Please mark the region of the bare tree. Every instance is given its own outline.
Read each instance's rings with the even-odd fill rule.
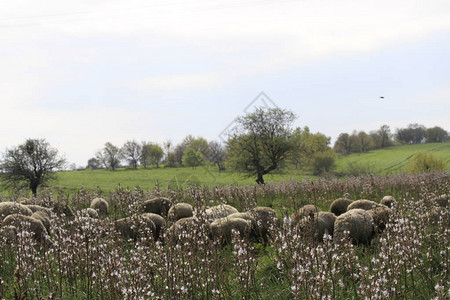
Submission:
[[[172,147],[172,141],[170,140],[166,140],[163,145],[166,150],[166,160],[167,162],[169,156],[171,145]]]
[[[101,164],[99,160],[96,158],[94,157],[89,159],[87,164],[87,168],[94,169],[92,170],[99,169],[101,165]]]
[[[211,141],[208,145],[209,146],[208,159],[211,163],[215,164],[219,168],[219,172],[225,170],[226,150],[224,146],[219,143],[215,141]]]
[[[120,158],[121,156],[120,149],[109,142],[107,142],[104,147],[101,151],[97,152],[96,157],[104,166],[106,168],[113,170],[113,171],[120,166],[120,162],[121,162]]]
[[[130,166],[131,166],[135,169],[137,169],[138,163],[140,159],[141,153],[142,148],[140,144],[133,140],[134,141],[127,141],[123,146],[121,150],[121,154],[124,159],[128,161]]]
[[[49,181],[55,179],[54,171],[63,168],[66,163],[65,159],[58,157],[58,153],[57,149],[50,147],[49,143],[42,139],[29,139],[23,144],[6,151],[2,161],[0,162],[1,176],[3,183],[6,187],[13,187],[20,188],[28,186],[36,197],[38,186],[46,184]]]

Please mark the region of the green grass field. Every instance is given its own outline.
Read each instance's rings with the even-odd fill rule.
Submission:
[[[65,190],[76,190],[82,187],[89,189],[94,189],[98,187],[105,191],[115,190],[119,185],[123,187],[133,187],[138,186],[144,190],[152,190],[157,184],[161,189],[165,189],[169,187],[184,187],[190,184],[196,184],[209,186],[234,184],[238,185],[251,184],[255,183],[254,178],[250,178],[242,174],[225,171],[220,173],[217,168],[207,167],[198,167],[195,169],[186,167],[184,168],[158,168],[146,169],[140,168],[136,170],[125,168],[114,171],[102,170],[69,171],[58,173],[58,181],[52,185]],[[277,182],[283,180],[296,179],[298,180],[306,177],[298,172],[288,172],[264,176],[267,182]]]
[[[115,171],[101,170],[68,171],[58,173],[58,181],[51,185],[64,190],[74,191],[83,187],[87,189],[94,189],[98,187],[104,191],[110,191],[116,189],[118,185],[125,187],[133,187],[138,186],[147,191],[152,190],[156,184],[162,189],[169,187],[183,187],[191,183],[209,186],[234,184],[238,185],[255,184],[254,178],[250,178],[242,174],[227,171],[219,172],[216,167],[199,167],[195,169],[187,168],[152,168],[146,169],[140,168],[136,170],[127,168],[119,169]],[[430,153],[446,161],[447,169],[450,169],[450,143],[408,145],[392,147],[360,154],[354,154],[337,159],[335,173],[340,174],[348,174],[349,163],[374,174],[392,174],[404,172],[406,166],[414,154],[421,152]],[[304,170],[287,170],[280,173],[265,176],[266,182],[276,182],[284,180],[295,179],[299,180],[306,177],[315,178],[312,174]]]
[[[336,173],[345,173],[351,163],[358,168],[365,169],[376,174],[393,174],[405,172],[405,168],[415,154],[420,152],[433,154],[435,157],[443,159],[445,161],[447,169],[450,169],[450,143],[432,143],[428,144],[406,145],[391,147],[383,149],[371,151],[366,153],[356,153],[340,158],[336,162]]]

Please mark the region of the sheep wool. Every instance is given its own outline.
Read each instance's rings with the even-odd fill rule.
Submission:
[[[119,231],[123,239],[128,239],[137,240],[137,239],[142,231],[151,231],[153,237],[156,230],[156,226],[150,218],[143,216],[131,216],[133,217],[128,217],[116,220],[114,225],[117,231]]]
[[[392,209],[396,204],[396,201],[394,197],[389,195],[385,195],[379,203],[387,207]]]
[[[105,199],[101,198],[94,198],[91,202],[90,208],[95,209],[98,213],[99,217],[104,218],[108,216],[108,211],[109,205],[107,201]]]
[[[41,221],[45,228],[48,234],[50,231],[51,223],[49,215],[43,211],[36,211],[30,216],[33,218],[37,220]]]
[[[157,214],[153,213],[143,213],[142,216],[151,220],[152,220],[155,225],[155,239],[159,238],[162,230],[165,227],[166,223],[165,219],[161,216]]]
[[[392,214],[392,210],[389,207],[385,206],[379,206],[367,211],[372,217],[373,219],[374,226],[376,233],[382,233],[386,227],[389,221],[390,215]]]
[[[353,244],[369,244],[374,234],[374,230],[373,219],[371,215],[366,210],[360,209],[352,209],[337,217],[334,226],[333,242],[339,242],[346,237],[345,231],[349,231],[349,238],[352,240]]]
[[[11,214],[4,219],[1,225],[6,227],[10,226],[14,227],[18,230],[23,229],[27,229],[34,234],[35,240],[39,242],[45,242],[48,238],[47,231],[45,227],[40,220],[38,220],[32,217],[19,214]]]
[[[187,203],[177,203],[170,208],[168,214],[168,219],[172,221],[176,221],[180,219],[185,218],[192,217],[193,215],[193,210],[194,212],[192,205],[191,205]]]
[[[4,220],[7,216],[15,214],[18,214],[27,216],[31,216],[33,212],[25,205],[13,202],[0,202],[0,221]]]
[[[99,219],[100,217],[98,211],[93,208],[85,208],[80,211],[82,214],[94,219]]]
[[[315,205],[307,204],[309,205],[305,205],[292,214],[291,219],[292,225],[295,226],[305,217],[310,217],[311,219],[315,216],[313,215],[321,210]]]
[[[172,203],[170,199],[163,197],[158,197],[150,199],[144,201],[143,204],[143,209],[144,213],[154,213],[165,217],[169,211],[169,210],[172,205]]]
[[[238,232],[241,238],[249,239],[251,235],[251,222],[247,220],[240,218],[231,218],[225,217],[216,220],[210,224],[210,229],[213,239],[220,241],[223,244],[227,244],[231,243],[232,237],[232,231],[234,230]]]
[[[270,238],[270,233],[271,229],[275,227],[278,221],[278,218],[276,214],[275,210],[269,207],[255,207],[248,212],[255,218],[257,225],[255,231],[258,238],[265,246],[267,244]]]
[[[324,212],[320,211],[315,213],[312,218],[310,216],[306,216],[301,220],[292,225],[302,232],[307,235],[311,233],[311,236],[315,241],[322,242],[325,234],[333,236],[334,230],[334,225],[336,217],[333,213],[329,212]]]
[[[205,210],[205,214],[207,219],[211,222],[218,219],[223,218],[234,213],[238,213],[239,212],[237,209],[230,205],[225,204],[221,204],[219,205],[210,207]]]
[[[346,212],[348,207],[353,201],[349,199],[345,198],[338,198],[331,203],[330,207],[330,211],[336,215],[334,216],[338,216]]]
[[[360,199],[362,200],[357,200],[352,203],[347,207],[347,211],[349,211],[353,209],[358,209],[369,210],[382,205],[373,201],[364,199]]]

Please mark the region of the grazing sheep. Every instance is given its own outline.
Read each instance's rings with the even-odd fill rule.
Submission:
[[[196,217],[187,217],[189,218],[184,218],[180,219],[173,224],[168,230],[168,236],[170,237],[170,241],[174,243],[177,243],[183,234],[190,233],[194,231],[194,227],[198,227],[199,225],[199,219]]]
[[[146,199],[143,203],[143,209],[144,213],[153,213],[166,217],[169,210],[172,205],[172,203],[169,198],[161,197],[158,197],[147,200]]]
[[[223,244],[227,244],[231,243],[232,237],[232,229],[238,232],[241,238],[250,239],[251,235],[251,221],[246,220],[241,218],[231,218],[225,217],[213,221],[210,225],[210,231],[213,239],[219,241]]]
[[[382,233],[386,227],[389,221],[390,215],[392,214],[392,210],[389,207],[385,206],[379,206],[367,211],[372,217],[374,225],[375,232],[378,233]]]
[[[40,210],[41,211],[37,211],[32,214],[31,217],[37,220],[41,221],[45,228],[48,234],[50,231],[51,223],[49,215],[45,212]]]
[[[25,205],[13,202],[0,202],[0,221],[1,221],[8,216],[14,214],[18,214],[27,216],[31,216],[33,212]]]
[[[278,218],[275,211],[271,208],[267,207],[256,207],[251,209],[248,213],[255,218],[257,226],[255,230],[258,240],[265,245],[267,244],[270,238],[270,232],[276,225],[278,221]]]
[[[251,222],[252,226],[256,227],[257,225],[257,223],[255,217],[249,212],[237,212],[239,213],[234,213],[227,216],[229,219],[240,218]]]
[[[205,210],[206,218],[211,222],[218,219],[223,218],[234,213],[238,213],[239,212],[237,209],[230,205],[225,204],[222,204],[208,208]]]
[[[331,203],[330,207],[330,211],[336,215],[334,216],[338,216],[346,212],[348,207],[353,201],[349,199],[345,198],[338,198]]]
[[[47,214],[49,218],[52,214],[52,210],[49,208],[38,205],[36,205],[30,204],[25,206],[27,207],[34,213],[38,211],[41,211]]]
[[[192,205],[191,205],[187,203],[177,203],[170,208],[168,214],[168,219],[172,221],[176,221],[180,219],[185,218],[192,217],[193,215],[193,210],[194,212]]]
[[[32,217],[19,214],[12,214],[3,219],[2,226],[12,226],[19,230],[25,226],[28,230],[34,234],[34,238],[39,242],[47,242],[48,238],[47,232],[45,227],[40,220],[38,220]]]
[[[51,208],[55,214],[60,215],[64,215],[69,218],[73,218],[74,216],[74,214],[72,210],[66,203],[58,202],[54,202],[51,204]]]
[[[330,212],[319,212],[314,215],[315,231],[315,238],[319,241],[321,242],[325,233],[329,234],[329,235],[333,236],[334,230],[334,225],[336,218],[335,214],[334,214]]]
[[[234,213],[230,215],[229,215],[226,217],[230,219],[234,219],[238,218],[246,220],[250,222],[251,226],[251,233],[252,239],[253,237],[255,241],[258,240],[258,232],[260,231],[258,228],[258,224],[255,217],[249,212],[244,212],[240,213]]]
[[[34,209],[38,209],[37,206],[42,206],[40,207],[51,209],[55,214],[60,215],[64,215],[69,218],[73,218],[74,214],[71,208],[65,203],[58,201],[52,202],[44,201],[36,199],[27,199],[23,200],[22,198],[21,203],[22,203],[28,207],[29,206],[30,206]],[[52,214],[50,213],[49,217]]]
[[[108,216],[108,211],[109,205],[107,201],[105,199],[101,198],[95,198],[91,201],[90,208],[91,208],[95,209],[98,213],[99,217],[104,218]]]
[[[347,207],[347,211],[349,211],[353,209],[358,209],[369,210],[382,205],[373,201],[364,199],[360,199],[362,200],[357,200],[352,203]]]
[[[141,215],[152,220],[155,225],[155,239],[157,239],[160,237],[161,231],[164,227],[165,227],[166,223],[165,219],[160,215],[153,213],[145,213]]]
[[[320,211],[315,213],[312,218],[310,216],[306,216],[301,220],[295,224],[292,225],[296,226],[300,230],[308,234],[309,233],[312,235],[313,239],[319,242],[323,242],[323,237],[326,233],[333,237],[334,229],[334,225],[336,217],[333,213]]]
[[[315,216],[313,215],[321,210],[315,205],[307,204],[309,205],[305,205],[292,214],[291,219],[291,223],[294,227],[295,226],[305,217],[310,217],[311,219]]]
[[[396,201],[394,197],[389,195],[385,196],[384,196],[380,202],[380,204],[387,206],[387,207],[392,209],[395,205],[396,207]]]
[[[85,208],[80,211],[81,213],[82,214],[94,219],[98,219],[100,218],[98,210],[97,210],[93,208]]]
[[[148,230],[152,232],[152,237],[156,231],[156,227],[153,221],[149,218],[141,215],[142,216],[136,216],[128,217],[116,220],[114,224],[116,230],[120,232],[122,238],[127,240],[130,239],[136,241],[140,235],[140,231],[143,230],[147,231]]]
[[[333,238],[334,242],[339,242],[346,236],[345,231],[349,231],[349,236],[353,243],[354,244],[369,244],[374,234],[374,230],[373,219],[369,212],[365,210],[361,209],[352,209],[337,217],[334,226],[334,233]]]

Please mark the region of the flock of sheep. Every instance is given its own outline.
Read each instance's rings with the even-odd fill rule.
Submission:
[[[113,226],[124,239],[136,239],[143,229],[151,231],[155,239],[161,239],[164,233],[168,236],[170,241],[176,243],[182,234],[197,224],[207,224],[207,230],[211,238],[223,244],[231,243],[232,238],[232,231],[236,232],[243,238],[266,244],[270,241],[270,231],[281,223],[273,209],[268,207],[257,207],[245,212],[240,212],[232,206],[225,204],[210,207],[196,208],[187,203],[173,203],[169,198],[157,197],[142,202],[140,213],[132,216],[112,221]],[[369,244],[374,235],[384,230],[396,205],[395,199],[391,196],[385,196],[379,203],[368,200],[350,200],[348,195],[333,201],[330,207],[330,212],[321,211],[317,206],[309,204],[302,207],[290,216],[286,216],[283,221],[292,227],[310,233],[315,240],[321,242],[325,233],[331,235],[336,242],[349,237],[354,244]],[[74,212],[65,204],[57,202],[51,204],[42,202],[37,205],[36,199],[24,199],[14,202],[0,202],[0,222],[3,233],[11,237],[23,224],[27,225],[38,242],[51,244],[51,221],[54,214],[63,214],[68,217],[74,217]],[[83,209],[80,213],[87,217],[99,219],[108,219],[109,202],[102,198],[96,198],[91,201],[90,208]],[[436,199],[440,207],[448,207],[448,195],[442,195]],[[439,214],[439,207],[430,213]]]

